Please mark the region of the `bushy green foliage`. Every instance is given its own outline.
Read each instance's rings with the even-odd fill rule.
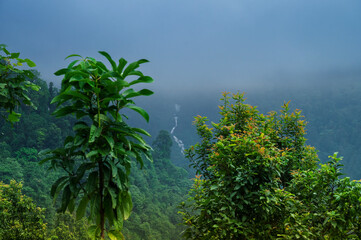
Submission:
[[[21,114],[17,112],[15,112],[15,108],[19,106],[22,102],[23,103],[30,106],[35,107],[35,106],[28,96],[27,93],[28,89],[39,90],[39,86],[38,86],[30,81],[34,76],[33,72],[29,70],[22,70],[16,67],[22,66],[25,62],[29,67],[33,67],[36,65],[29,59],[23,59],[19,58],[20,53],[12,53],[7,50],[5,44],[0,44],[0,110],[5,110],[7,113],[1,113],[1,116],[7,116],[7,120],[12,123],[19,121]]]
[[[44,218],[44,209],[39,208],[33,203],[32,199],[22,194],[22,184],[13,180],[8,184],[0,183],[0,240],[37,240],[44,239],[46,228],[46,224],[43,222]]]
[[[42,163],[50,161],[53,169],[62,168],[67,174],[59,178],[52,187],[51,194],[54,199],[61,193],[62,197],[60,211],[64,212],[68,210],[72,212],[76,209],[77,217],[80,218],[84,216],[87,206],[91,206],[89,218],[95,225],[89,227],[89,232],[92,237],[104,239],[106,235],[112,239],[122,239],[121,229],[124,221],[129,217],[132,207],[128,178],[131,167],[131,161],[136,160],[142,167],[143,163],[142,155],[151,160],[151,147],[145,142],[140,134],[150,136],[145,130],[131,127],[124,121],[125,116],[119,111],[126,109],[134,110],[148,121],[150,116],[142,109],[134,104],[133,98],[139,96],[148,96],[154,93],[147,89],[136,91],[131,88],[134,84],[154,82],[152,78],[137,70],[139,65],[149,61],[142,59],[127,65],[127,61],[121,58],[117,65],[107,52],[99,52],[108,60],[111,66],[111,71],[102,62],[89,57],[71,62],[68,67],[57,71],[55,75],[64,75],[60,92],[51,102],[58,103],[54,115],[58,117],[62,117],[73,114],[78,119],[73,128],[75,135],[67,137],[62,148],[44,152],[46,156]],[[128,82],[129,76],[138,76],[136,80]],[[68,57],[81,57],[78,55],[72,55]],[[79,203],[75,201],[81,199]]]
[[[212,123],[213,129],[206,125],[207,118],[198,116],[195,121],[198,133],[203,140],[189,149],[187,154],[198,174],[191,191],[189,200],[181,205],[184,224],[187,228],[183,235],[189,239],[345,239],[349,237],[359,239],[355,235],[360,234],[359,223],[360,194],[361,186],[347,178],[340,179],[338,159],[335,155],[329,163],[318,168],[318,159],[314,149],[305,145],[305,123],[299,110],[290,112],[286,103],[280,113],[272,112],[266,115],[260,114],[256,108],[244,103],[243,95],[237,94],[232,96],[234,103],[230,103],[228,94],[224,94],[224,104],[220,107],[222,116],[219,123]]]

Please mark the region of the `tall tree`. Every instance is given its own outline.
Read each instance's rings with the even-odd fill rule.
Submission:
[[[15,111],[17,106],[23,103],[30,106],[35,107],[31,101],[27,94],[28,89],[38,91],[40,87],[30,81],[34,77],[34,73],[30,70],[22,70],[16,67],[22,66],[25,62],[29,67],[36,67],[35,63],[28,59],[23,59],[19,58],[20,53],[12,53],[7,50],[5,44],[0,44],[0,108],[6,110],[6,113],[1,113],[1,116],[6,116],[7,120],[13,124],[19,120],[21,114]]]
[[[59,95],[54,98],[52,102],[57,104],[57,108],[54,113],[58,118],[71,114],[75,115],[78,119],[73,128],[75,135],[67,137],[63,147],[43,153],[48,155],[42,162],[50,161],[53,168],[63,168],[67,174],[56,181],[51,190],[51,194],[55,199],[62,192],[61,212],[69,211],[73,212],[77,203],[76,199],[81,199],[76,210],[77,218],[83,217],[87,206],[90,204],[90,214],[89,219],[96,223],[87,230],[93,237],[103,239],[107,236],[112,239],[123,239],[121,231],[124,220],[129,217],[132,207],[128,178],[131,168],[131,162],[134,158],[142,167],[143,163],[142,155],[151,160],[151,147],[145,142],[140,134],[150,136],[145,130],[129,126],[125,120],[126,116],[119,112],[123,109],[128,108],[137,112],[148,122],[150,117],[143,109],[135,105],[133,98],[139,96],[148,96],[154,93],[147,89],[136,91],[130,87],[136,84],[153,82],[152,78],[137,70],[140,64],[148,62],[145,58],[127,65],[127,61],[122,58],[116,63],[107,52],[100,52],[109,62],[112,70],[107,69],[105,64],[90,57],[82,58],[78,55],[72,55],[68,57],[78,57],[82,59],[71,62],[68,67],[57,71],[55,75],[64,75]],[[138,78],[131,81],[124,80],[130,76]]]

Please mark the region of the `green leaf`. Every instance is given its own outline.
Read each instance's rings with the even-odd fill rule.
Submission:
[[[50,193],[52,197],[54,197],[56,192],[58,192],[62,189],[58,189],[59,185],[67,179],[68,179],[68,176],[64,176],[60,178],[52,185],[51,189],[51,193]]]
[[[133,131],[143,134],[147,136],[151,137],[151,136],[148,132],[143,129],[139,128],[132,128]]]
[[[131,196],[129,191],[122,194],[121,203],[120,203],[122,207],[123,212],[122,210],[124,220],[127,220],[129,218],[133,205],[132,206],[132,201]]]
[[[89,202],[89,198],[86,196],[84,196],[80,202],[76,211],[76,219],[79,220],[84,216],[88,202]]]
[[[12,123],[18,122],[20,120],[21,114],[19,113],[17,113],[13,111],[11,111],[8,116],[7,120]]]
[[[102,128],[99,128],[94,125],[92,125],[90,129],[89,139],[89,143],[90,143],[94,142],[96,138],[98,138],[101,134]]]
[[[148,122],[149,122],[149,116],[147,112],[143,109],[140,107],[133,105],[127,105],[126,107],[133,110],[137,112]]]
[[[129,73],[128,72],[128,76],[134,75],[135,76],[143,77],[144,76],[142,72],[138,71],[133,71]]]
[[[103,114],[99,114],[101,115],[96,114],[94,117],[94,119],[98,120],[99,119],[104,122],[111,122],[111,119],[105,115]]]
[[[36,91],[38,91],[42,88],[40,86],[33,84],[27,84],[26,87],[28,87],[33,90]]]
[[[107,59],[110,63],[112,66],[113,71],[116,71],[117,69],[116,63],[114,61],[108,53],[104,51],[99,51],[100,54],[107,58]]]
[[[69,69],[65,68],[61,69],[55,72],[54,75],[58,76],[66,74],[68,71],[69,73]]]
[[[68,71],[66,72],[70,71],[71,67],[72,69],[73,67],[76,63],[80,61],[81,60],[76,60],[72,61],[68,66],[67,69]]]
[[[27,63],[27,65],[30,67],[35,67],[36,65],[34,62],[27,58],[23,60]]]
[[[10,58],[14,58],[12,59],[17,58],[20,56],[20,53],[11,53]]]
[[[61,206],[60,210],[61,212],[65,212],[68,206],[71,199],[71,194],[70,185],[66,185],[66,186],[63,191],[62,198]]]
[[[138,79],[133,81],[129,83],[129,86],[139,83],[150,83],[154,82],[153,78],[152,78],[148,76],[143,76],[139,78]]]
[[[62,117],[72,113],[76,110],[73,106],[68,106],[61,108],[57,108],[52,114],[56,116],[57,117]]]
[[[104,137],[107,141],[109,145],[111,148],[112,150],[114,147],[114,139],[112,137],[108,136],[104,136]]]
[[[80,55],[76,54],[72,54],[68,56],[65,58],[65,60],[72,57],[77,57],[84,58]]]
[[[87,96],[86,96],[78,91],[66,90],[68,91],[65,91],[61,94],[65,95],[72,96],[76,98],[76,99],[80,99],[86,102],[85,103],[85,104],[91,101],[90,100]]]
[[[99,154],[99,151],[97,150],[92,150],[94,151],[90,151],[90,152],[86,154],[86,158],[90,158],[95,155]]]
[[[140,95],[149,96],[153,94],[154,92],[148,89],[143,89],[138,92]]]
[[[118,70],[119,73],[123,73],[122,72],[124,68],[127,63],[127,62],[124,58],[120,58],[122,59],[119,59]]]
[[[125,240],[125,239],[123,235],[120,231],[112,230],[111,229],[108,233],[108,237],[112,240]]]
[[[133,71],[137,68],[139,67],[139,66],[138,62],[134,62],[130,64],[129,64],[124,71],[122,75],[124,79],[126,76],[128,76],[129,73]]]

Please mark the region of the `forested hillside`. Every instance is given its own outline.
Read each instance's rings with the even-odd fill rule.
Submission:
[[[331,74],[330,78],[324,79],[320,76],[311,76],[303,82],[298,84],[285,84],[283,80],[278,83],[261,85],[257,88],[236,89],[240,92],[244,92],[248,103],[257,107],[264,114],[277,108],[286,102],[290,101],[289,105],[291,109],[301,109],[307,123],[306,135],[307,143],[316,148],[321,159],[324,163],[336,150],[344,159],[344,172],[353,179],[361,179],[361,173],[358,169],[360,165],[361,123],[360,119],[361,111],[361,80],[361,73],[341,74]],[[195,129],[192,123],[196,115],[207,116],[212,121],[217,121],[219,117],[219,99],[222,91],[231,89],[223,89],[218,92],[205,93],[200,91],[194,91],[193,94],[187,93],[187,97],[183,98],[181,94],[168,95],[163,93],[155,95],[152,103],[140,100],[141,104],[147,108],[153,117],[148,126],[139,121],[139,125],[150,131],[153,135],[165,126],[170,130],[174,124],[173,116],[175,113],[174,104],[178,104],[182,107],[178,114],[178,127],[174,133],[189,147],[198,141]],[[158,108],[151,107],[154,103]],[[179,155],[177,159],[182,159]],[[188,161],[183,159],[178,161]]]
[[[211,169],[194,164],[194,156],[201,153],[201,158],[207,165],[208,151],[215,148],[208,144],[215,139],[210,138],[204,142],[208,131],[201,123],[202,116],[196,122],[200,139],[191,123],[195,115],[208,115],[210,120],[217,122],[219,118],[218,111],[226,115],[223,107],[218,108],[217,93],[204,97],[200,94],[190,97],[160,95],[151,102],[140,99],[139,103],[147,109],[151,118],[150,125],[145,125],[129,112],[131,123],[149,130],[153,137],[145,140],[153,147],[153,162],[144,161],[144,166],[135,162],[131,163],[130,190],[133,201],[133,211],[128,220],[124,222],[123,233],[126,239],[180,239],[182,231],[187,228],[185,236],[198,239],[198,231],[221,234],[231,239],[245,232],[230,235],[226,227],[218,228],[224,223],[221,217],[215,222],[208,222],[207,214],[197,217],[198,211],[211,207],[210,212],[224,209],[227,200],[219,196],[235,195],[224,188],[212,201],[218,204],[208,205],[214,191],[225,182],[217,180],[224,167],[212,174]],[[256,108],[265,114],[282,104],[291,110],[298,108],[295,112],[298,121],[305,115],[308,123],[305,138],[298,136],[297,151],[292,152],[296,147],[286,141],[272,140],[281,146],[279,151],[273,152],[273,144],[256,150],[263,156],[268,150],[278,158],[283,159],[283,151],[291,156],[312,156],[306,166],[302,166],[300,173],[296,171],[298,164],[290,165],[279,182],[280,178],[272,173],[269,177],[272,181],[267,180],[260,185],[262,197],[264,185],[272,184],[276,189],[272,198],[267,195],[269,201],[279,202],[283,199],[289,201],[283,206],[289,212],[297,212],[308,197],[301,192],[298,200],[292,203],[294,197],[283,195],[282,190],[285,186],[289,186],[290,194],[295,194],[303,181],[309,181],[310,187],[318,187],[325,200],[325,204],[315,209],[308,205],[302,208],[303,213],[297,217],[292,217],[295,222],[294,228],[286,225],[284,237],[289,236],[302,229],[306,238],[333,229],[333,234],[341,235],[348,231],[352,236],[357,236],[358,232],[353,212],[339,214],[346,214],[344,218],[332,220],[333,216],[327,219],[320,218],[316,221],[325,221],[327,228],[316,227],[314,232],[305,230],[302,226],[315,223],[309,219],[307,214],[314,211],[326,214],[334,214],[326,209],[326,204],[334,207],[340,204],[355,204],[358,200],[358,194],[354,192],[349,196],[342,190],[357,189],[359,185],[355,182],[348,182],[348,178],[338,180],[341,167],[339,158],[333,152],[338,151],[340,156],[344,156],[345,171],[353,180],[360,177],[359,150],[361,122],[358,118],[361,114],[359,110],[361,85],[357,79],[347,79],[342,86],[336,87],[336,81],[330,81],[325,89],[323,85],[282,87],[256,91],[252,90],[244,96],[249,98],[248,102],[259,107],[251,107],[249,111],[257,118]],[[39,91],[29,90],[28,94],[36,109],[22,104],[15,109],[21,116],[20,121],[9,123],[4,119],[0,119],[0,178],[3,197],[17,199],[20,204],[10,211],[20,211],[22,205],[20,199],[24,199],[34,212],[33,221],[37,222],[36,231],[42,233],[41,238],[50,239],[88,239],[86,231],[90,224],[84,218],[76,221],[75,216],[68,213],[58,214],[55,209],[61,206],[61,198],[53,202],[49,194],[53,183],[65,172],[60,168],[49,172],[50,162],[39,166],[39,152],[45,149],[53,149],[60,146],[66,137],[74,135],[73,126],[76,121],[74,115],[56,119],[52,114],[56,107],[50,102],[59,94],[59,90],[51,83],[42,80],[38,72],[32,71],[35,77],[30,81],[40,87]],[[184,157],[175,141],[175,136],[183,140],[187,148],[203,138],[202,144],[207,143],[192,155],[193,149],[187,152],[189,160]],[[328,155],[333,155],[332,161],[318,169],[318,161],[314,151],[303,147],[304,142],[315,146],[322,161],[326,163]],[[185,202],[190,195],[191,205],[182,205],[183,220],[186,227],[181,226],[182,216],[178,214],[180,202]],[[4,236],[18,236],[18,229],[1,229]],[[192,191],[187,195],[191,188],[195,172],[192,168],[188,168],[190,162],[201,175],[197,175]],[[206,191],[201,190],[195,199],[192,194],[197,193],[203,184],[210,184]],[[250,163],[250,171],[264,180],[266,173],[259,175]],[[257,209],[244,213],[244,216],[249,216],[263,211]],[[224,155],[226,160],[235,150],[224,149],[230,155]],[[342,220],[348,223],[352,218],[355,225],[341,224]],[[251,227],[259,230],[261,220]],[[227,118],[222,119],[227,130],[233,126],[227,126]],[[282,169],[284,162],[279,162],[275,169]],[[252,132],[254,138],[259,141],[260,134]],[[2,201],[0,207],[7,207],[9,202]],[[272,131],[265,127],[264,133],[272,135]],[[328,186],[332,186],[332,193],[337,195],[329,195]],[[323,186],[323,177],[330,183]],[[24,232],[32,230],[30,223]],[[283,227],[281,221],[274,229]],[[268,220],[272,220],[275,216],[270,213]],[[268,121],[275,121],[271,113]],[[253,117],[246,115],[252,124]],[[212,176],[207,183],[207,173]],[[291,175],[295,175],[295,181],[291,181]],[[288,135],[293,140],[292,130]],[[273,210],[273,206],[269,205],[265,207]],[[255,236],[253,232],[248,232],[249,236]],[[302,119],[301,129],[305,126]],[[188,211],[194,207],[195,212]],[[318,202],[318,198],[310,202]],[[247,126],[249,131],[254,128]],[[10,217],[3,213],[4,218]],[[196,225],[195,219],[200,220]],[[283,104],[289,100],[290,104]],[[339,193],[333,191],[338,188]],[[223,228],[227,231],[218,231]],[[257,123],[257,127],[263,124]],[[253,184],[254,180],[248,180]]]
[[[45,222],[47,223],[48,235],[52,239],[87,239],[86,228],[88,224],[83,221],[75,224],[75,218],[68,214],[64,215],[56,215],[56,207],[50,197],[50,190],[52,185],[61,173],[61,168],[58,172],[48,171],[48,165],[39,165],[40,158],[37,153],[47,148],[53,149],[59,146],[66,136],[72,135],[72,128],[75,118],[58,119],[50,114],[55,108],[50,103],[52,98],[56,96],[59,91],[51,83],[47,84],[44,80],[40,79],[39,73],[35,72],[37,77],[32,81],[42,87],[38,92],[30,91],[29,96],[38,107],[36,110],[26,106],[21,106],[18,110],[22,115],[20,121],[13,126],[1,118],[0,129],[0,181],[9,184],[12,179],[23,183],[22,192],[27,196],[32,198],[37,206],[45,209]],[[147,162],[141,170],[139,165],[134,164],[131,179],[131,192],[134,204],[133,212],[129,220],[124,224],[124,235],[129,239],[178,239],[182,228],[179,224],[180,217],[177,213],[177,206],[184,197],[192,184],[185,169],[177,167],[171,162],[171,154],[172,140],[167,131],[163,131],[154,142],[154,163]]]

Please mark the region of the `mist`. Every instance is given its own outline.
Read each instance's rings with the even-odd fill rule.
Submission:
[[[115,59],[123,57],[130,62],[144,57],[152,62],[142,66],[142,70],[156,80],[152,87],[159,93],[179,94],[184,97],[195,92],[216,92],[268,88],[286,85],[290,86],[314,83],[326,79],[330,72],[355,73],[361,64],[361,53],[358,46],[361,41],[361,3],[357,1],[276,1],[215,1],[203,0],[167,1],[163,0],[147,1],[143,0],[129,1],[110,0],[101,2],[92,0],[63,1],[59,2],[35,0],[30,2],[25,0],[0,1],[1,40],[11,50],[20,51],[22,56],[32,59],[45,80],[54,82],[59,87],[61,79],[54,76],[54,72],[68,64],[64,59],[69,54],[76,53],[101,59],[97,51],[102,50],[108,51]]]

